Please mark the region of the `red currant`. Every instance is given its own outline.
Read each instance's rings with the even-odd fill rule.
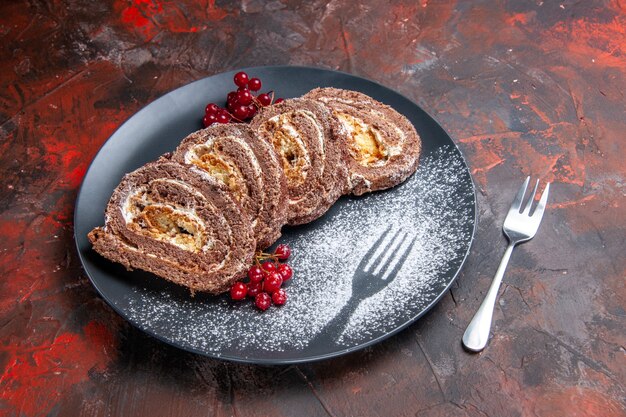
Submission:
[[[240,120],[244,120],[249,117],[248,116],[248,106],[240,105],[235,106],[232,110],[234,117]]]
[[[249,80],[247,73],[243,72],[239,72],[235,74],[234,78],[234,82],[237,86],[242,87],[246,86]]]
[[[227,124],[230,120],[230,118],[229,114],[224,112],[220,112],[216,117],[218,123]]]
[[[291,253],[291,251],[290,247],[286,244],[282,244],[278,245],[274,253],[280,260],[284,260],[288,259]]]
[[[237,93],[237,102],[242,105],[246,105],[246,106],[252,103],[253,97],[250,91],[246,88],[240,88]]]
[[[217,121],[217,118],[215,114],[208,114],[210,115],[205,115],[203,118],[203,123],[204,127],[207,127],[211,125]]]
[[[233,101],[228,101],[227,104],[227,108],[229,111],[234,113],[234,109],[241,105],[236,101],[236,99]]]
[[[262,288],[263,286],[262,282],[258,281],[260,282],[252,282],[248,284],[247,292],[247,296],[253,298],[261,292],[262,292]]]
[[[217,104],[213,103],[208,103],[205,109],[205,114],[215,114],[219,111],[219,107]]]
[[[278,267],[277,271],[281,276],[283,278],[283,282],[284,281],[290,280],[293,275],[293,269],[287,264],[282,264]]]
[[[264,292],[260,292],[262,293],[257,294],[255,298],[255,303],[256,307],[263,311],[267,310],[267,308],[269,308],[271,304],[271,300],[270,296],[266,293]]]
[[[275,100],[274,104],[278,104],[284,101],[284,99],[283,98],[279,98]]]
[[[256,97],[262,106],[267,106],[271,104],[271,98],[268,94],[264,93],[261,94]]]
[[[262,269],[258,266],[254,266],[250,267],[247,273],[249,280],[254,283],[262,281],[264,276],[263,273]]]
[[[282,289],[278,290],[272,294],[272,300],[274,304],[280,306],[280,305],[284,305],[287,299],[287,297],[286,292]]]
[[[253,104],[251,104],[247,106],[247,117],[250,118],[251,118],[256,114],[257,110],[256,106]]]
[[[276,271],[276,265],[273,263],[269,261],[268,261],[261,263],[261,269],[262,267],[263,271],[267,273],[274,272]]]
[[[245,298],[247,294],[247,285],[241,282],[237,282],[235,283],[234,283],[230,290],[230,294],[232,299],[235,300],[241,300]]]
[[[237,93],[236,91],[232,91],[228,93],[227,98],[227,102],[232,102],[236,101]]]
[[[253,91],[257,91],[261,89],[262,84],[260,79],[258,78],[253,78],[249,80],[247,85],[250,90]]]
[[[277,272],[271,272],[265,279],[263,285],[263,290],[271,294],[280,289],[283,283],[283,279],[281,275]]]

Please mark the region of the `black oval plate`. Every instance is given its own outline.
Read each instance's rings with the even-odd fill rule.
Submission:
[[[285,306],[271,308],[263,313],[255,309],[252,302],[231,302],[226,295],[215,297],[200,295],[191,298],[185,289],[141,271],[130,271],[101,257],[92,250],[86,234],[93,228],[103,224],[105,206],[123,175],[175,148],[186,135],[200,128],[202,113],[207,102],[221,103],[233,84],[233,71],[206,78],[174,90],[145,107],[122,125],[101,148],[88,169],[78,196],[75,213],[75,240],[84,269],[99,293],[118,313],[138,328],[161,340],[183,349],[208,356],[247,363],[280,364],[313,361],[345,354],[379,342],[414,322],[439,300],[455,279],[470,249],[475,227],[475,192],[469,171],[459,150],[443,129],[417,105],[398,93],[372,81],[340,72],[306,67],[277,66],[246,69],[249,75],[262,78],[264,91],[275,90],[282,98],[297,97],[316,87],[330,86],[360,91],[395,108],[414,124],[423,141],[423,151],[417,172],[403,184],[390,190],[373,193],[359,198],[343,197],[321,219],[300,227],[285,227],[279,243],[289,243],[294,252],[289,262],[295,270],[294,278],[286,284],[289,299]],[[386,264],[391,265],[383,275],[379,270]]]

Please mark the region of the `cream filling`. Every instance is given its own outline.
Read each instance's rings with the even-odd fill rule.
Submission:
[[[310,165],[310,158],[306,152],[307,148],[301,136],[293,124],[289,119],[289,116],[291,116],[296,112],[290,112],[277,115],[269,119],[266,124],[269,122],[274,124],[277,126],[276,130],[283,130],[287,132],[289,136],[297,145],[303,151],[302,156],[308,165]]]
[[[384,142],[381,137],[381,143],[385,145],[387,154],[385,154],[389,157],[398,155],[402,153],[402,146],[398,145],[391,145]],[[357,101],[335,97],[319,97],[318,100],[324,102],[324,103],[335,102],[341,103],[347,105],[354,105]],[[396,124],[392,124],[400,143],[404,142],[406,138],[405,132],[400,129]],[[379,118],[384,118],[383,114],[370,108],[370,113],[375,113],[375,116]],[[352,135],[353,131],[350,126],[347,126],[345,122],[342,121],[342,124]],[[385,164],[380,162],[372,165],[376,166],[381,166]],[[369,126],[367,125],[363,123],[363,126]],[[376,129],[371,129],[374,131]]]
[[[184,162],[189,165],[193,159],[201,159],[201,156],[207,153],[210,153],[214,144],[217,139],[216,137],[210,137],[208,140],[201,144],[197,144],[190,147],[184,156]],[[227,141],[239,139],[232,136],[225,136],[224,139],[229,140]],[[201,150],[205,151],[201,153],[199,152],[197,152]]]
[[[354,187],[355,182],[359,180],[363,181],[364,184],[367,189],[371,189],[371,181],[365,178],[363,175],[355,173],[351,173],[348,177],[348,186],[350,189]]]
[[[308,175],[308,171],[311,165],[311,159],[306,145],[303,138],[290,119],[296,112],[289,112],[274,116],[266,121],[261,128],[268,133],[271,144],[275,150],[290,187],[305,181]]]
[[[378,129],[373,127],[362,120],[349,114],[341,112],[336,112],[336,117],[347,131],[351,138],[350,148],[357,154],[352,156],[359,164],[366,167],[384,165],[388,157],[388,147]]]
[[[262,178],[262,169],[254,153],[250,147],[250,144],[238,137],[234,136],[227,136],[223,139],[237,143],[243,150],[246,155],[254,174],[254,178],[259,188],[263,189]],[[188,164],[193,164],[193,159],[201,159],[201,156],[212,151],[212,147],[216,139],[217,138],[212,137],[202,144],[199,144],[191,147],[184,155],[184,162]],[[265,193],[260,193],[259,213],[261,208],[265,206]],[[258,214],[257,212],[252,222],[252,227],[254,228],[258,222]],[[206,171],[202,170],[206,175],[210,175]],[[204,152],[200,152],[201,149]]]
[[[168,179],[157,179],[153,181],[160,181],[173,183],[180,186],[190,193],[196,196],[203,201],[207,201],[204,195],[188,184],[178,180]],[[229,245],[233,240],[232,231],[230,227],[228,227],[228,222],[221,216],[221,223],[223,223],[228,235],[228,239]],[[199,174],[205,178],[212,179],[210,175],[203,170],[193,166],[189,169]],[[214,245],[214,241],[207,238],[205,245],[201,248],[203,252],[210,250]],[[221,262],[215,266],[214,270],[221,268],[225,265],[226,259],[231,258],[230,251]],[[204,224],[194,211],[192,209],[194,218],[197,218],[202,229],[202,233],[206,231]]]
[[[339,102],[345,104],[351,105],[355,103],[357,103],[353,100],[345,99],[337,97],[329,97],[323,96],[316,99],[325,103],[328,103],[332,101]]]
[[[139,211],[135,208],[137,203],[135,198],[139,197],[139,203],[146,207],[153,207],[171,210],[173,215],[182,217],[192,221],[197,229],[194,233],[194,237],[200,234],[200,239],[203,239],[206,234],[206,229],[202,220],[196,213],[195,209],[157,202],[149,198],[146,192],[148,187],[142,186],[137,188],[134,192],[130,192],[122,205],[121,210],[126,225],[136,222],[143,210]],[[154,237],[151,233],[152,238],[170,243],[184,250],[191,250],[187,244],[176,237],[169,236],[165,234],[158,234]],[[186,183],[172,179],[157,179],[152,182],[159,182],[172,183],[183,188],[188,192],[198,197],[202,200],[206,201],[205,197]],[[198,248],[204,252],[210,249],[214,244],[213,240],[207,239],[202,247]]]

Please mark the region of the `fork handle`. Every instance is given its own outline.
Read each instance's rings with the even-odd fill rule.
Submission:
[[[489,335],[495,303],[501,282],[515,244],[510,242],[504,254],[497,271],[486,296],[478,310],[472,319],[465,332],[462,339],[463,345],[469,350],[475,352],[479,352],[484,349],[488,341]]]

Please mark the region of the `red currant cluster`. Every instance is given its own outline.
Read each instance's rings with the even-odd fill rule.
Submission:
[[[262,86],[260,78],[249,78],[248,74],[244,72],[238,72],[234,77],[234,82],[238,88],[237,91],[232,91],[227,94],[227,104],[226,108],[220,108],[216,103],[208,103],[205,109],[205,115],[203,119],[203,126],[207,127],[215,123],[228,123],[232,120],[239,122],[243,122],[252,118],[260,107],[266,106],[283,101],[282,97],[273,101],[274,92],[262,93],[256,96],[252,93],[260,90]]]
[[[248,271],[249,282],[236,282],[231,288],[230,293],[232,300],[242,300],[247,297],[254,298],[256,307],[263,311],[270,307],[272,303],[278,306],[285,304],[287,298],[285,290],[281,288],[282,284],[293,276],[293,270],[288,264],[279,262],[288,259],[291,253],[289,246],[285,244],[280,244],[276,249],[273,254],[263,253],[262,252],[255,255],[255,264]]]

